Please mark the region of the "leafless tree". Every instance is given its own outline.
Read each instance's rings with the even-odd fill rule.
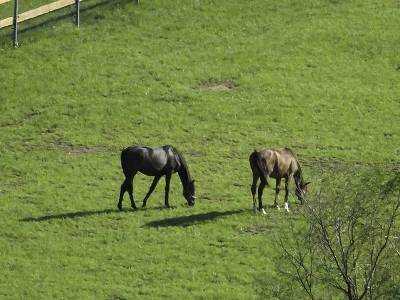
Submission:
[[[400,173],[382,186],[376,183],[378,179],[370,177],[362,179],[362,186],[358,186],[355,193],[349,192],[355,188],[352,182],[344,183],[333,192],[319,192],[306,205],[303,213],[307,224],[302,234],[297,233],[292,234],[292,238],[282,237],[278,239],[278,246],[282,251],[284,260],[289,263],[289,268],[284,273],[298,282],[310,299],[326,298],[326,288],[341,292],[348,299],[369,299],[390,298],[386,283],[395,277],[399,277],[399,261],[396,243],[393,239],[400,210],[400,198],[399,194],[400,180]],[[397,261],[397,266],[392,263]]]

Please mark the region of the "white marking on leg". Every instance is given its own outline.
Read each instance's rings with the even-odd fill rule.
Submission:
[[[289,207],[287,202],[285,202],[285,209],[288,213],[289,211]]]
[[[278,204],[277,203],[276,207],[280,212],[280,208]]]
[[[265,212],[264,208],[262,208],[262,214],[265,215],[266,215],[266,210]]]

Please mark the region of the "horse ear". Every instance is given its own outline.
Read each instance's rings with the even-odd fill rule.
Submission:
[[[306,182],[304,185],[304,187],[311,183],[312,182]]]

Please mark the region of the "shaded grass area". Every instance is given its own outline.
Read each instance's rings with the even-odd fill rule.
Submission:
[[[0,298],[67,298],[126,298],[232,298],[236,299],[277,298],[274,282],[280,279],[273,262],[275,236],[286,231],[289,220],[300,223],[301,208],[290,194],[291,214],[281,213],[269,207],[273,202],[272,188],[264,192],[268,215],[263,218],[251,212],[249,154],[256,148],[289,146],[298,153],[307,179],[312,181],[312,194],[319,190],[323,178],[351,176],[359,171],[379,168],[387,175],[399,169],[400,95],[399,10],[395,1],[205,1],[161,1],[142,1],[138,7],[127,1],[106,2],[92,1],[83,2],[81,29],[76,30],[68,9],[24,23],[20,37],[21,47],[15,51],[10,47],[9,29],[0,30],[0,222],[2,238],[0,242]],[[115,209],[122,178],[118,151],[131,144],[159,145],[173,144],[184,154],[195,179],[198,202],[192,210],[185,207],[177,174],[171,181],[171,203],[175,209],[162,209],[164,184],[162,179],[146,210],[131,211],[126,198],[123,213]],[[134,181],[135,201],[140,204],[152,180],[139,174]],[[23,9],[41,5],[42,1],[27,1]]]
[[[57,214],[40,216],[36,217],[26,217],[19,220],[22,221],[27,222],[36,221],[45,221],[55,219],[77,218],[81,217],[85,217],[94,215],[109,214],[114,212],[115,214],[116,210],[114,209],[102,209],[104,210],[83,211],[72,212]]]
[[[233,215],[234,214],[241,213],[245,212],[242,210],[230,210],[232,211],[218,212],[210,212],[198,214],[194,214],[187,216],[177,217],[164,219],[150,222],[146,224],[146,226],[153,227],[159,227],[182,226],[189,226],[198,223],[207,221],[211,221],[220,217]]]

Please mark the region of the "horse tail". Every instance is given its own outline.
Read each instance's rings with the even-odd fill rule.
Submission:
[[[256,170],[258,172],[261,178],[265,180],[266,183],[269,187],[268,178],[268,173],[267,173],[265,168],[262,163],[258,153],[256,149],[255,149],[253,153],[252,153],[249,158],[251,169],[252,167],[253,174]]]
[[[123,172],[126,178],[127,177],[129,176],[128,164],[127,162],[128,148],[126,148],[121,151],[121,165]]]

